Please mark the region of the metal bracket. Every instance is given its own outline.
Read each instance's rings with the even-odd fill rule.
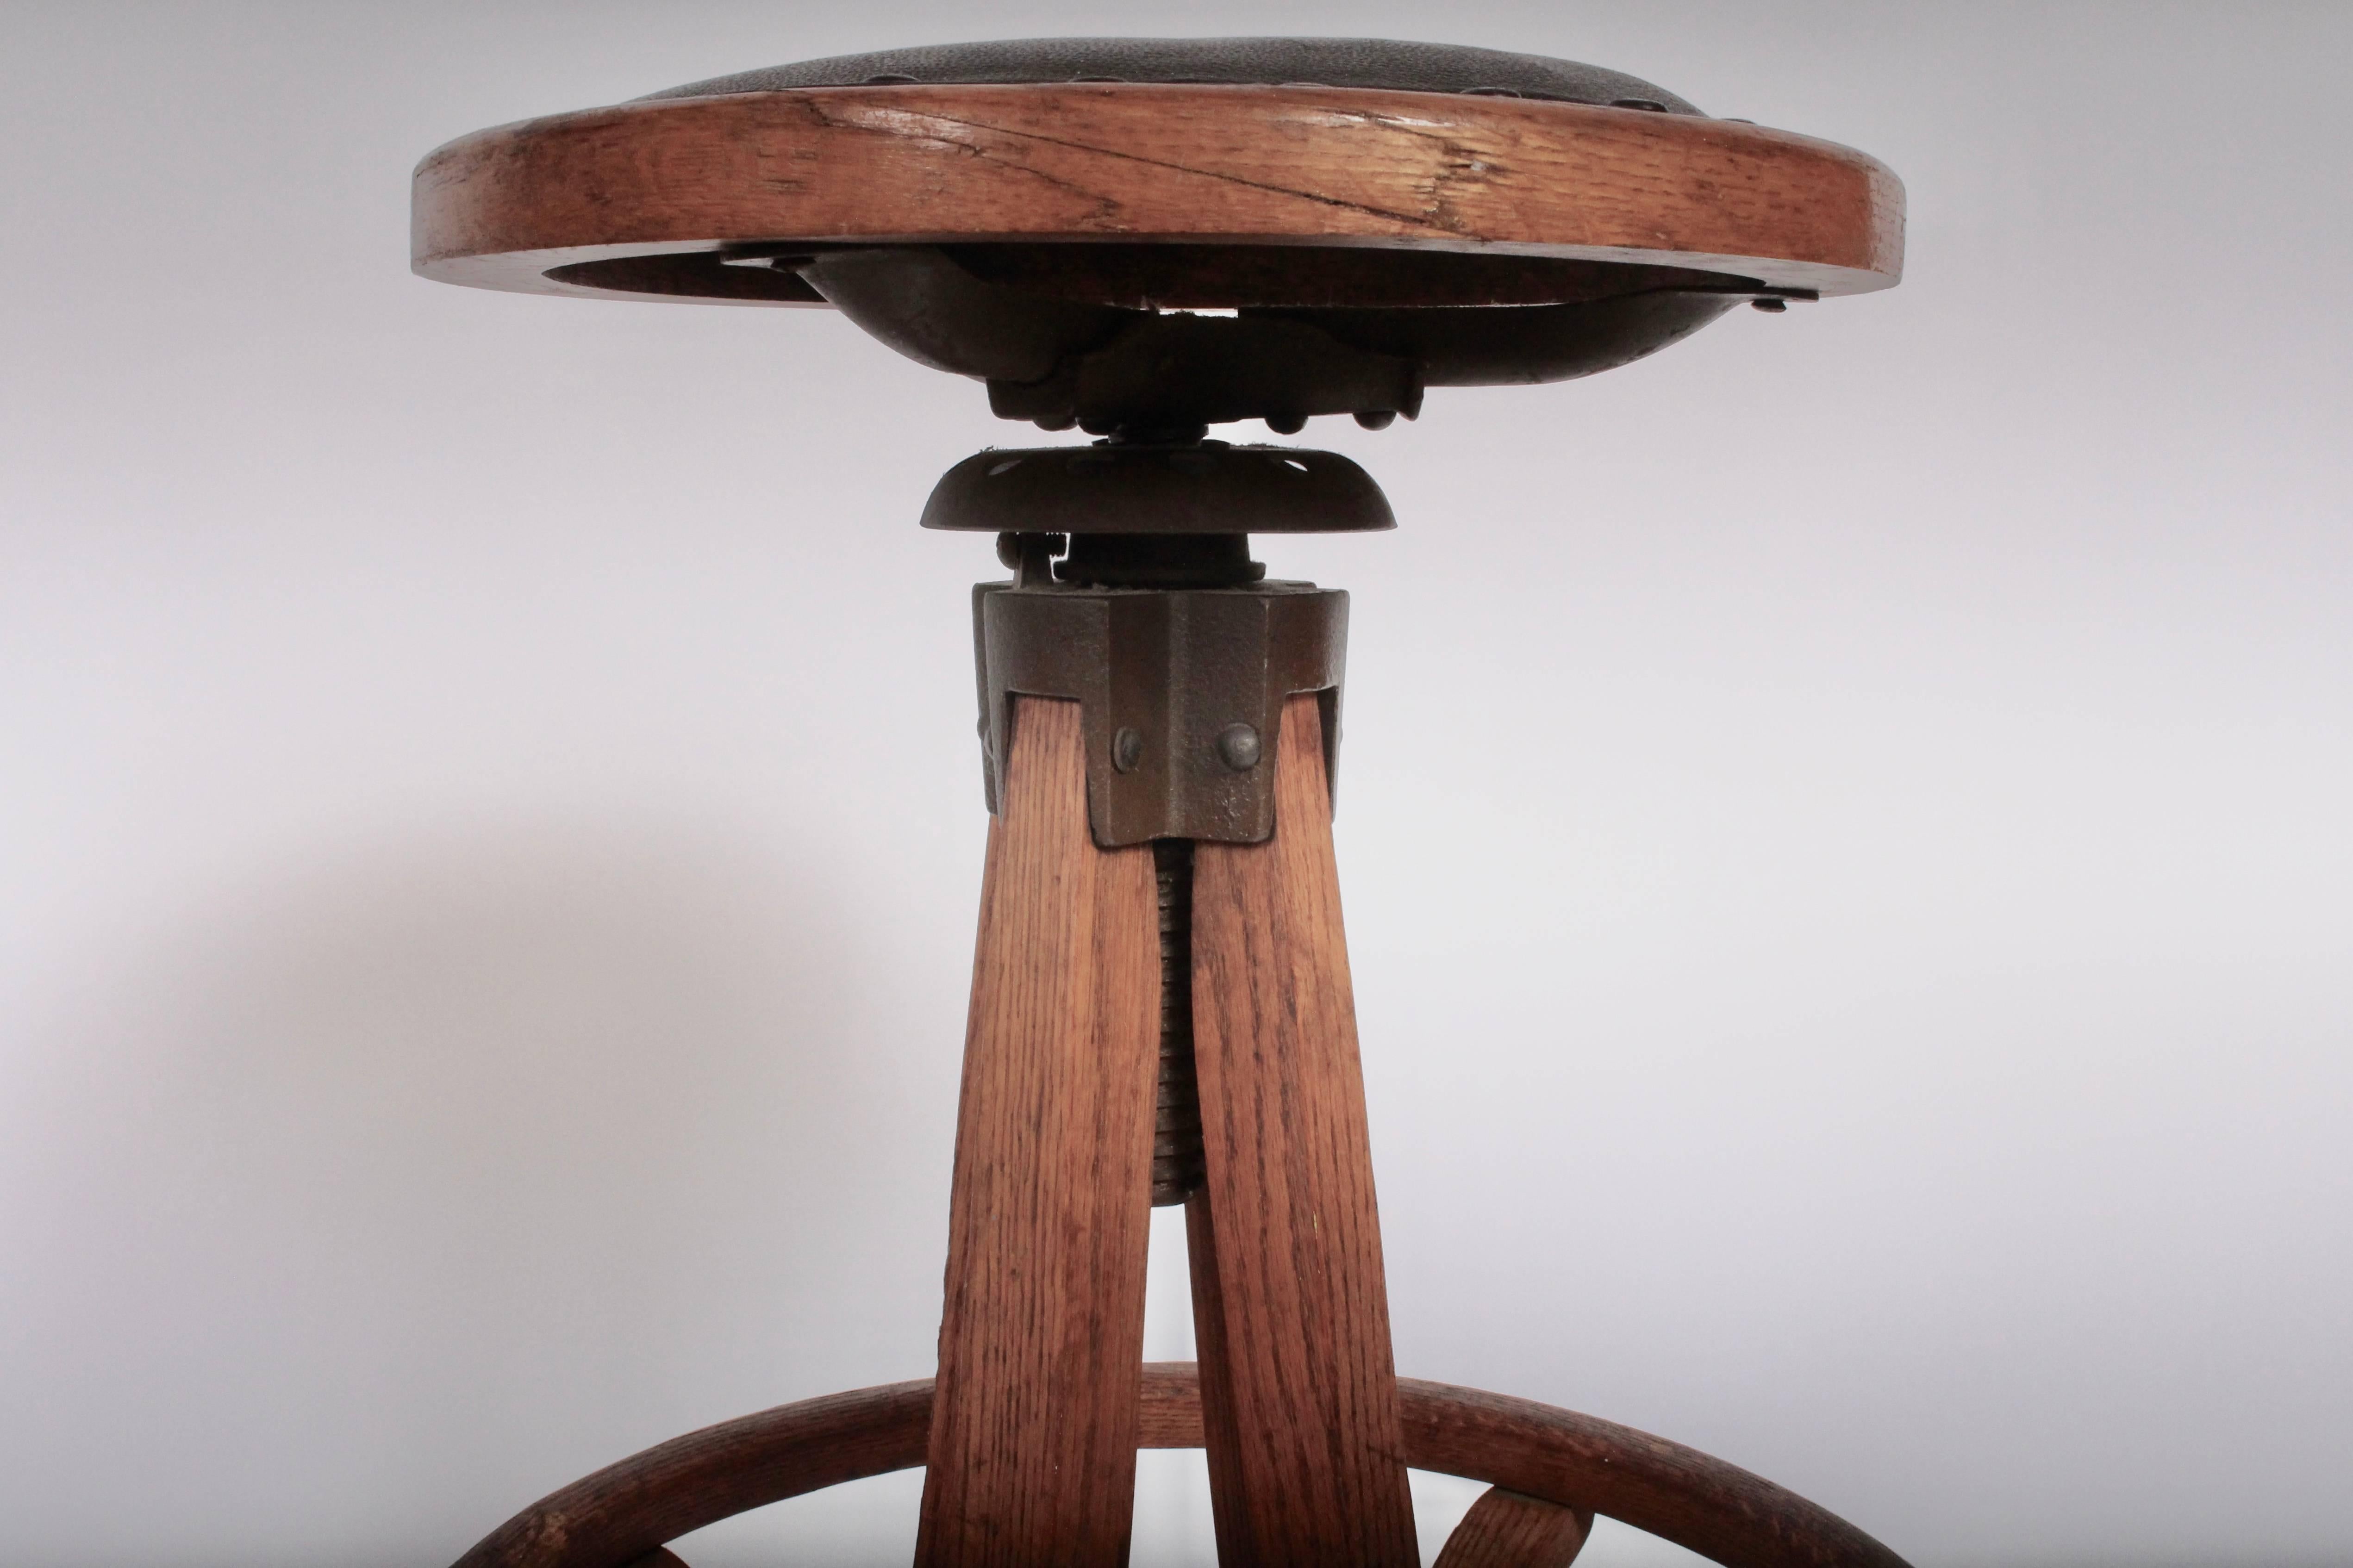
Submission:
[[[1335,772],[1348,595],[1302,583],[1268,582],[1234,589],[1140,590],[987,583],[973,590],[986,794],[991,812],[998,809],[1016,695],[1074,700],[1082,703],[1090,824],[1095,843],[1109,849],[1167,837],[1256,844],[1273,834],[1276,739],[1284,703],[1293,694],[1315,692],[1322,709],[1327,781]]]

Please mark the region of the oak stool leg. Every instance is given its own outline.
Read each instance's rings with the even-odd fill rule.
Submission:
[[[1144,1304],[1159,1037],[1160,957],[1153,853],[1145,846],[1104,851],[1089,836],[1079,704],[1025,698],[1016,703],[1004,796],[990,827],[955,1152],[944,1308],[916,1561],[922,1568],[1124,1565],[1129,1548],[1139,1415]]]
[[[1283,705],[1276,759],[1275,835],[1260,845],[1198,844],[1193,889],[1194,1049],[1202,1116],[1205,1183],[1187,1208],[1205,1428],[1221,1568],[1417,1568],[1352,997],[1338,896],[1319,703],[1311,694]]]

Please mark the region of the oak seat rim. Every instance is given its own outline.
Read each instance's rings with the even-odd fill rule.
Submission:
[[[413,179],[412,269],[433,279],[512,291],[628,298],[663,297],[568,284],[547,274],[580,262],[804,244],[875,246],[1044,242],[1337,247],[1527,256],[1683,268],[1830,296],[1891,288],[1902,274],[1903,186],[1877,159],[1826,141],[1737,121],[1582,103],[1404,89],[1177,83],[914,85],[789,89],[631,101],[495,126],[445,143],[419,162]],[[719,303],[808,302],[720,295]]]

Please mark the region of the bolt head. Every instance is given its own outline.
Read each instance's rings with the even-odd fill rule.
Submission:
[[[1235,772],[1247,772],[1255,766],[1261,758],[1262,745],[1259,731],[1247,722],[1236,722],[1226,727],[1217,737],[1216,746],[1220,761]]]
[[[1122,727],[1114,734],[1112,744],[1112,761],[1116,771],[1122,773],[1132,773],[1140,763],[1145,742],[1140,732],[1132,727]]]

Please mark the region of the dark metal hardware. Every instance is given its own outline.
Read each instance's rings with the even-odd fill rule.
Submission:
[[[921,515],[923,528],[1020,533],[1180,535],[1357,531],[1392,530],[1396,518],[1379,487],[1359,465],[1338,454],[1310,449],[1198,441],[1171,444],[1111,442],[1093,445],[984,451],[955,465],[937,483]]]
[[[1172,837],[1255,844],[1274,831],[1274,755],[1260,738],[1275,734],[1284,701],[1294,693],[1316,693],[1322,705],[1327,778],[1336,763],[1348,595],[1306,584],[1273,582],[1243,588],[1155,590],[982,583],[973,590],[986,794],[992,812],[997,807],[1016,694],[1078,700],[1082,704],[1091,834],[1106,849]]]
[[[1127,319],[1105,342],[1063,356],[1049,376],[987,379],[992,413],[1051,427],[1075,422],[1091,432],[1107,433],[1135,424],[1183,419],[1212,424],[1262,418],[1278,433],[1296,433],[1310,416],[1372,412],[1416,417],[1423,402],[1423,377],[1412,360],[1344,342],[1316,323],[1255,310],[1229,317],[1116,311]]]
[[[911,247],[846,250],[820,254],[796,268],[801,278],[858,325],[899,353],[925,365],[992,382],[1029,383],[1047,379],[1067,357],[1109,342],[1136,313],[1112,307],[1064,300],[989,283],[957,265],[934,247]]]
[[[1162,589],[1240,587],[1264,578],[1264,565],[1250,558],[1248,537],[1241,534],[1176,534],[1080,533],[1071,535],[1069,553],[1054,565],[1054,580],[1074,585]]]
[[[1787,293],[1752,279],[1660,268],[1617,266],[1603,283],[1588,264],[1562,262],[1558,303],[1403,306],[1237,305],[1214,317],[1069,297],[1059,286],[1098,296],[1107,291],[1085,267],[1039,265],[1040,246],[993,262],[988,246],[849,247],[779,258],[810,288],[881,341],[923,363],[986,381],[994,412],[1057,430],[1078,425],[1096,434],[1261,418],[1287,432],[1314,415],[1354,414],[1375,425],[1418,415],[1426,386],[1526,384],[1569,379],[1627,363],[1697,331],[1745,297]],[[1481,257],[1438,298],[1489,280],[1506,295],[1526,297],[1536,277],[1495,277]],[[1232,279],[1243,300],[1265,290],[1266,278]],[[709,270],[754,276],[757,268],[713,265]]]

